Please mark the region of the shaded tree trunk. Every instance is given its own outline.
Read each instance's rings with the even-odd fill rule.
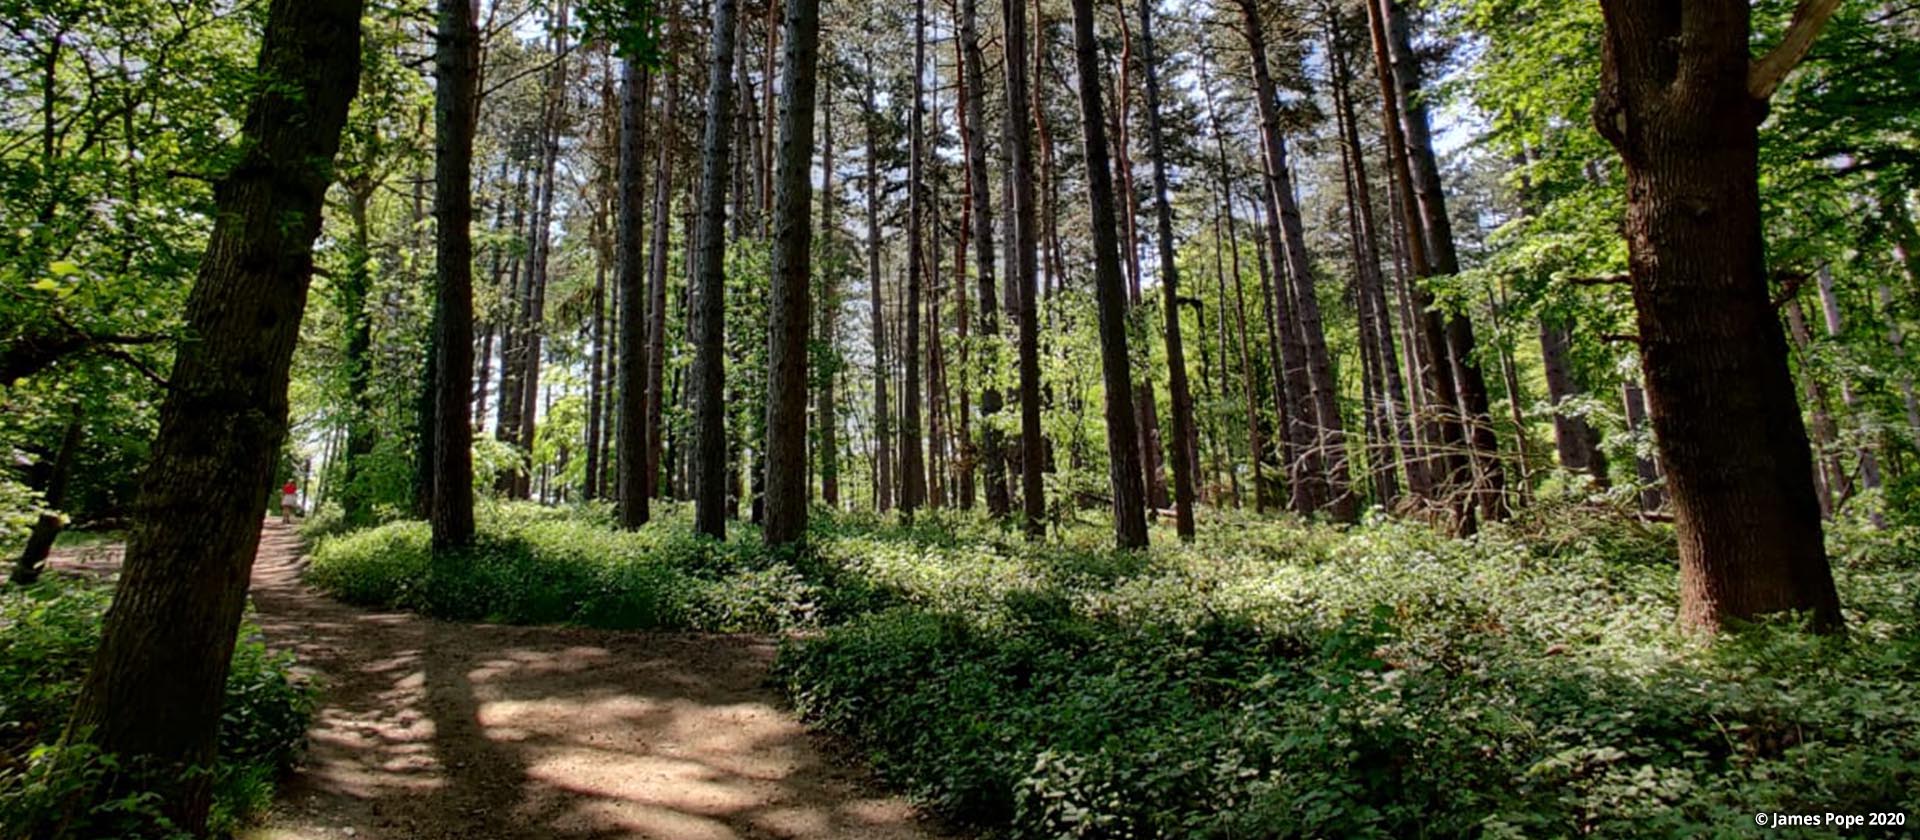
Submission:
[[[734,116],[734,49],[737,18],[736,0],[713,0],[707,115],[703,143],[696,267],[692,277],[690,316],[694,355],[691,383],[694,414],[691,440],[692,476],[696,531],[719,540],[725,537],[729,484],[727,462],[726,406],[724,401],[725,325],[724,317],[726,200],[732,134],[727,124]]]
[[[1003,519],[1012,511],[1006,479],[1004,436],[997,418],[1004,406],[1002,394],[991,378],[998,369],[1000,341],[998,301],[994,265],[992,199],[989,190],[984,109],[986,89],[977,22],[977,0],[962,0],[961,30],[966,126],[965,137],[968,183],[968,199],[978,287],[979,369],[985,371],[980,403],[981,419],[980,454],[988,514]],[[1019,58],[1006,59],[1018,63]]]
[[[841,358],[838,348],[837,333],[840,296],[841,265],[836,257],[822,285],[820,307],[820,340],[827,350],[827,360],[820,375],[816,400],[816,422],[822,499],[829,508],[839,510],[840,445],[837,400],[837,381]],[[830,255],[838,252],[838,233],[835,212],[833,102],[830,82],[821,109],[823,122],[822,165],[823,177],[820,213],[820,240]]]
[[[641,173],[645,165],[644,122],[652,75],[634,59],[622,61],[618,171],[618,217],[616,225],[616,280],[621,305],[618,313],[619,355],[617,367],[616,446],[622,468],[616,472],[618,521],[622,528],[637,529],[650,519],[650,496],[647,485],[648,442],[647,381],[651,376],[646,329],[645,304],[649,299],[642,241],[642,204],[647,201]]]
[[[1003,62],[1007,103],[1003,136],[1009,155],[1012,188],[1007,196],[1014,222],[1011,234],[1013,259],[1008,266],[1017,294],[1018,364],[1019,372],[1021,483],[1025,536],[1034,540],[1045,534],[1044,466],[1046,453],[1042,436],[1038,352],[1037,221],[1032,142],[1032,123],[1028,73],[1026,0],[1001,0],[1005,29]]]
[[[910,112],[908,189],[909,193],[908,250],[908,270],[905,311],[902,318],[905,334],[903,362],[905,377],[902,389],[900,439],[900,509],[909,516],[926,501],[927,489],[921,433],[921,385],[922,373],[920,316],[922,291],[927,273],[925,262],[923,221],[925,213],[924,179],[925,63],[925,0],[916,0],[915,15],[913,99]]]
[[[875,436],[876,458],[875,476],[876,510],[883,513],[891,509],[894,501],[893,482],[894,470],[893,459],[892,414],[888,397],[890,370],[887,357],[888,341],[880,264],[880,240],[879,205],[882,193],[878,168],[878,125],[872,56],[868,53],[865,60],[863,113],[866,132],[866,168],[867,276],[870,292],[874,362]]]
[[[1768,613],[1804,609],[1821,629],[1838,630],[1843,620],[1825,551],[1805,426],[1794,394],[1784,336],[1770,302],[1764,261],[1758,185],[1758,126],[1770,87],[1751,91],[1749,6],[1739,0],[1688,0],[1684,16],[1653,0],[1604,0],[1603,83],[1593,111],[1596,125],[1625,163],[1628,197],[1625,225],[1650,416],[1674,509],[1681,568],[1681,622],[1708,631]]]
[[[1152,32],[1151,0],[1139,1],[1150,153],[1153,166],[1154,197],[1165,324],[1165,341],[1169,370],[1169,383],[1174,443],[1172,450],[1177,533],[1183,541],[1192,541],[1195,534],[1194,497],[1195,465],[1193,406],[1186,368],[1179,313],[1178,282],[1166,156],[1163,145],[1156,47]]]
[[[646,403],[644,475],[640,487],[649,498],[666,496],[659,485],[665,433],[663,426],[666,385],[665,373],[669,247],[672,207],[674,145],[671,131],[662,131],[659,138],[655,169],[651,238],[651,259],[648,298]],[[680,73],[670,61],[665,68],[666,82],[659,126],[674,126],[678,109]],[[671,12],[667,13],[663,37],[670,39],[678,27]],[[684,247],[692,257],[693,243],[690,235]]]
[[[772,271],[769,323],[766,485],[764,536],[768,546],[789,545],[805,538],[808,504],[806,461],[809,360],[809,328],[813,312],[811,280],[812,223],[811,171],[818,54],[819,0],[785,0],[785,42],[774,197]]]
[[[1569,471],[1585,473],[1592,477],[1597,487],[1606,488],[1610,484],[1605,456],[1600,447],[1600,435],[1584,417],[1565,412],[1562,407],[1564,401],[1582,396],[1582,392],[1573,378],[1568,358],[1570,350],[1570,333],[1566,328],[1551,323],[1543,318],[1540,323],[1540,345],[1550,401],[1553,405],[1556,449],[1561,466]]]
[[[58,511],[65,505],[68,485],[84,428],[82,409],[76,404],[48,470],[42,500],[47,511],[38,515],[30,530],[27,541],[16,561],[10,577],[11,582],[18,586],[27,586],[39,581],[46,558],[66,521]]]
[[[139,494],[120,581],[65,736],[119,757],[118,769],[75,798],[75,806],[106,803],[137,790],[157,793],[156,805],[182,832],[204,833],[222,698],[279,449],[286,436],[288,373],[312,271],[312,244],[320,230],[324,197],[346,115],[360,75],[360,0],[275,0],[269,5],[254,88],[241,129],[238,159],[214,186],[214,225],[186,309],[186,330],[198,340],[180,343]],[[472,352],[466,337],[450,344],[450,356]]]
[[[1127,342],[1126,291],[1121,271],[1113,186],[1102,110],[1099,51],[1094,30],[1092,0],[1072,0],[1076,63],[1083,121],[1094,260],[1094,281],[1101,343],[1113,516],[1117,544],[1121,549],[1143,548],[1148,541],[1144,512],[1146,502],[1134,424],[1132,388]]]

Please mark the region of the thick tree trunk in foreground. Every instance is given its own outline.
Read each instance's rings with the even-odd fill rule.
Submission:
[[[1144,515],[1145,497],[1134,418],[1126,327],[1126,291],[1121,271],[1112,179],[1101,98],[1099,50],[1094,31],[1092,0],[1073,0],[1073,19],[1088,181],[1094,260],[1094,283],[1098,308],[1105,396],[1108,450],[1116,543],[1123,549],[1146,547],[1148,538]]]
[[[225,684],[279,447],[285,438],[289,367],[312,271],[312,252],[339,137],[359,77],[361,0],[274,0],[269,9],[258,67],[261,83],[249,104],[236,163],[215,186],[215,224],[187,306],[186,327],[197,340],[181,343],[139,497],[119,585],[66,735],[120,757],[121,773],[103,780],[87,797],[102,803],[133,790],[154,790],[161,811],[186,832],[203,833],[210,801],[210,773],[188,771],[212,766]]]
[[[773,219],[772,277],[768,329],[767,457],[764,464],[766,488],[764,538],[769,547],[795,543],[805,536],[808,510],[807,419],[809,364],[808,339],[813,312],[811,280],[812,220],[811,178],[819,23],[818,0],[785,0],[785,52],[782,77]]]
[[[633,59],[624,60],[621,84],[616,237],[616,280],[620,302],[618,314],[619,348],[617,366],[616,447],[622,467],[616,471],[618,520],[622,528],[636,529],[650,519],[650,501],[646,479],[648,458],[647,381],[650,377],[649,346],[645,338],[645,305],[648,298],[642,242],[642,205],[646,200],[641,171],[645,165],[643,120],[650,74]]]
[[[726,203],[732,134],[727,123],[734,117],[734,52],[737,0],[713,0],[707,116],[703,144],[696,264],[691,280],[690,331],[694,346],[692,382],[694,414],[690,445],[694,465],[692,477],[696,531],[715,538],[725,538],[729,485],[724,381],[725,347],[724,299],[727,207]]]
[[[436,58],[436,115],[435,212],[436,222],[435,391],[433,480],[431,514],[434,547],[443,549],[469,545],[474,533],[471,445],[472,441],[469,385],[472,374],[472,325],[471,162],[476,120],[476,95],[479,43],[470,5],[457,0],[442,0]]]
[[[1808,611],[1819,629],[1839,630],[1843,619],[1824,547],[1807,436],[1788,367],[1786,342],[1769,298],[1758,192],[1757,129],[1774,82],[1761,77],[1774,56],[1756,66],[1749,59],[1749,6],[1742,0],[1685,0],[1677,10],[1669,0],[1604,0],[1603,84],[1594,109],[1595,124],[1621,155],[1627,174],[1628,206],[1625,224],[1650,415],[1672,500],[1679,545],[1682,625],[1712,631],[1739,620],[1789,610]]]
[[[1178,281],[1166,156],[1163,146],[1156,47],[1152,32],[1152,0],[1139,0],[1150,152],[1153,168],[1153,185],[1165,324],[1165,342],[1169,368],[1169,386],[1172,412],[1174,497],[1177,533],[1183,541],[1191,541],[1195,535],[1194,496],[1195,452],[1193,446],[1193,406],[1186,368],[1179,313]]]

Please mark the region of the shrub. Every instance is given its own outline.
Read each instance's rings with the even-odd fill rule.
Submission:
[[[73,796],[110,773],[140,773],[84,744],[65,746],[57,744],[98,640],[100,624],[111,595],[110,583],[53,574],[33,587],[0,591],[0,827],[45,826],[52,815],[61,813]],[[216,835],[230,834],[270,804],[274,782],[299,755],[313,707],[313,691],[291,675],[291,657],[267,651],[252,627],[243,627],[229,673],[219,732],[218,760],[212,772],[214,796],[210,825]],[[159,815],[157,794],[135,792],[114,802],[99,804],[66,822],[54,837],[170,837],[178,833]]]
[[[452,555],[434,555],[428,525],[418,522],[400,522],[324,539],[315,547],[309,581],[351,603],[411,610],[444,618],[526,624],[559,623],[618,629],[772,630],[813,625],[817,619],[818,590],[788,565],[773,563],[752,538],[722,543],[696,536],[670,508],[660,520],[632,533],[612,529],[610,509],[559,510],[509,503],[480,509],[474,546]]]
[[[1204,530],[1196,547],[1158,543],[1144,555],[877,532],[822,541],[822,556],[879,584],[902,605],[785,645],[775,675],[807,718],[864,746],[882,773],[948,815],[1016,837],[1718,836],[1750,831],[1753,811],[1917,811],[1920,790],[1920,610],[1916,610],[1913,555],[1894,560],[1884,548],[1900,534],[1863,537],[1836,566],[1854,631],[1851,641],[1815,637],[1784,620],[1710,647],[1672,630],[1676,598],[1671,539],[1665,528],[1569,509],[1453,542],[1414,525],[1380,522],[1361,531],[1252,520]]]

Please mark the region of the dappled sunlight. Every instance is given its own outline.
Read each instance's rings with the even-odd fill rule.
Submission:
[[[776,646],[766,638],[687,634],[644,634],[445,623],[401,614],[363,614],[305,589],[290,559],[299,549],[290,532],[269,526],[255,577],[256,618],[271,646],[296,653],[322,686],[322,701],[310,732],[311,750],[288,784],[272,818],[250,840],[299,840],[341,837],[349,827],[356,838],[717,838],[905,838],[931,836],[913,808],[899,799],[865,797],[860,776],[823,756],[802,725],[778,707],[762,682]]]

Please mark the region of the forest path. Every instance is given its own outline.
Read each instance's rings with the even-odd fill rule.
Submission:
[[[268,521],[251,581],[255,616],[271,647],[295,653],[303,670],[319,675],[323,691],[305,761],[284,784],[265,826],[242,834],[248,840],[315,840],[322,838],[513,840],[540,838],[670,838],[684,840],[747,838],[915,838],[947,836],[901,799],[876,795],[861,771],[829,757],[762,684],[776,646],[765,637],[623,632],[447,623],[403,613],[370,613],[321,596],[302,583],[301,545],[292,527]]]

